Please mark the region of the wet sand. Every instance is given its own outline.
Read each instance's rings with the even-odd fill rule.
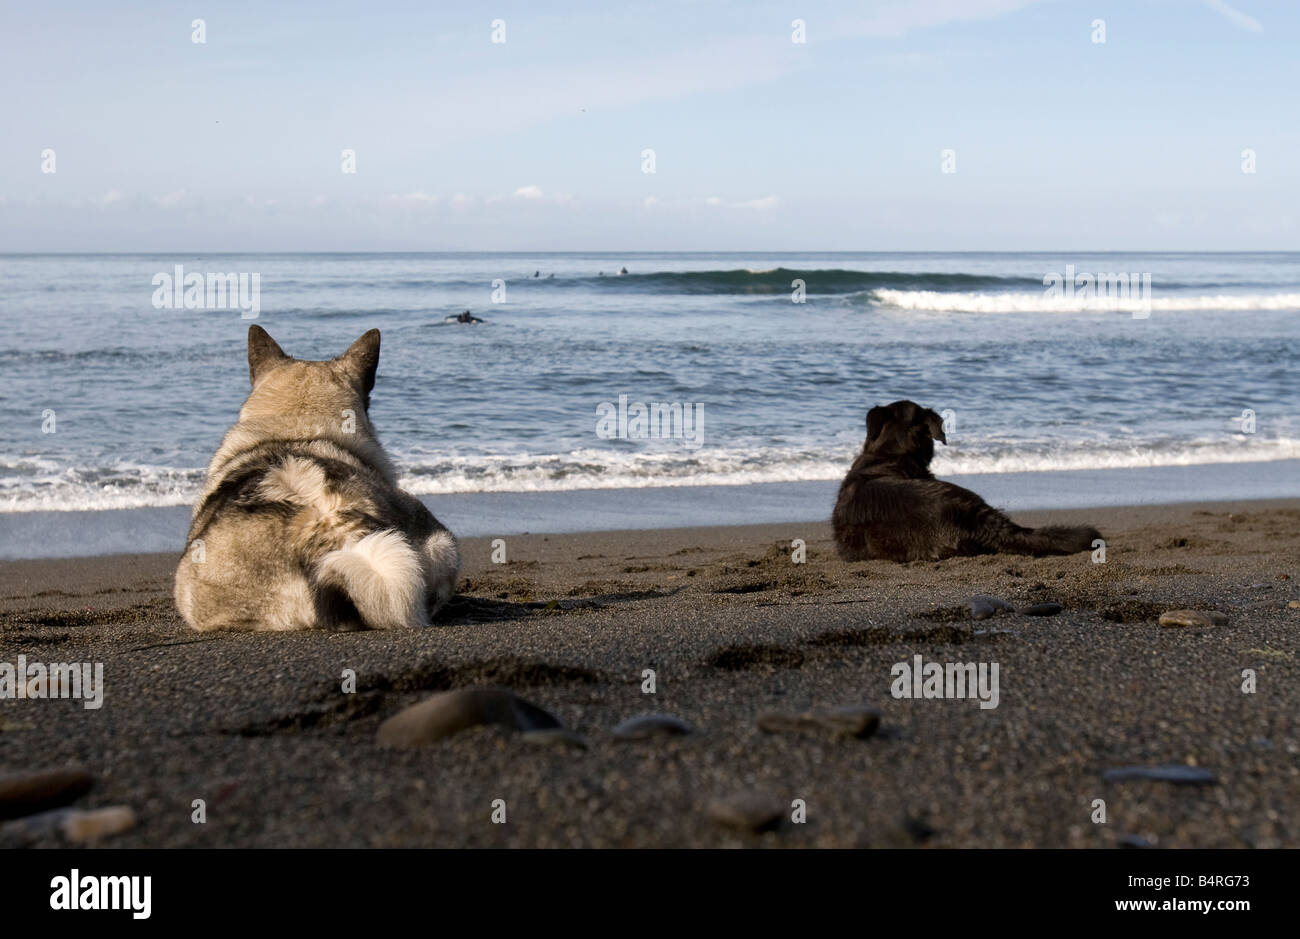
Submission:
[[[137,826],[103,843],[115,846],[527,846],[1022,847],[1300,847],[1300,608],[1300,506],[1293,500],[1015,513],[1016,521],[1095,523],[1108,538],[1107,559],[994,556],[908,564],[841,562],[834,556],[827,523],[506,536],[507,564],[491,563],[491,538],[465,539],[461,592],[434,628],[406,633],[194,634],[181,623],[171,600],[172,555],[129,555],[0,563],[0,662],[103,662],[104,707],[92,711],[73,700],[0,700],[0,773],[82,765],[97,778],[77,807],[131,805]],[[505,687],[552,712],[589,742],[586,750],[541,745],[496,727],[476,728],[414,750],[385,749],[374,741],[381,720],[437,691],[472,686]],[[999,702],[895,699],[890,668],[919,654],[927,661],[999,664]],[[863,704],[880,709],[880,730],[868,739],[838,739],[824,732],[764,733],[754,725],[759,712]],[[749,834],[711,819],[708,804],[746,791],[806,807],[806,822]],[[691,735],[622,743],[610,733],[619,721],[647,711],[673,714],[696,728]],[[1102,779],[1109,768],[1193,764],[1215,774],[1211,786]],[[1056,601],[1063,612],[1038,618],[1012,612],[972,622],[965,604],[973,594],[993,594],[1017,606]],[[1226,612],[1225,626],[1172,628],[1158,626],[1159,613],[1180,607]],[[63,845],[57,833],[27,841],[11,823],[0,827],[0,845]],[[806,563],[792,563],[792,540],[806,541]],[[206,824],[190,821],[196,798],[206,802]],[[345,669],[356,671],[356,693],[340,690]],[[641,691],[645,669],[655,670],[656,693]],[[1091,821],[1096,799],[1106,802],[1106,824]],[[505,800],[506,823],[492,822],[494,800]],[[1241,691],[1245,669],[1255,671],[1256,693]]]

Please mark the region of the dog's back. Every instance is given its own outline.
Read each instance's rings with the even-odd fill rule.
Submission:
[[[941,416],[906,400],[871,409],[867,416],[867,436],[864,447],[840,486],[831,522],[839,555],[846,560],[887,559],[901,562],[1000,552],[1035,555],[1067,554],[1090,549],[1100,534],[1093,528],[1026,528],[1015,524],[972,491],[935,479],[929,469],[935,440],[946,443]]]
[[[195,629],[389,628],[421,625],[451,594],[460,565],[456,540],[417,499],[400,490],[366,415],[378,354],[379,334],[372,329],[339,358],[324,363],[291,360],[259,326],[250,328],[249,359],[253,390],[210,465],[206,487],[195,508],[185,554],[177,570],[175,598],[183,617]]]

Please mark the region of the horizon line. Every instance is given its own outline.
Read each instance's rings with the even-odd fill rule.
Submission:
[[[105,257],[219,255],[431,255],[468,256],[495,255],[559,256],[564,255],[598,256],[655,255],[751,255],[762,254],[783,256],[800,255],[824,256],[833,255],[1035,255],[1087,254],[1170,255],[1175,254],[1204,255],[1300,254],[1300,248],[1218,249],[999,249],[995,250],[957,249],[897,249],[885,250],[863,249],[792,250],[762,249],[691,250],[631,249],[623,251],[599,250],[448,250],[426,249],[307,250],[295,249],[265,250],[224,250],[46,251],[0,251],[0,257],[57,257],[100,256]]]

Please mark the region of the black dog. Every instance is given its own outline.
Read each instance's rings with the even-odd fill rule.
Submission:
[[[844,560],[887,559],[900,562],[1003,552],[1036,556],[1074,553],[1091,549],[1101,533],[1090,527],[1048,527],[1033,529],[1018,526],[971,491],[934,478],[929,469],[936,440],[946,444],[942,420],[939,414],[906,400],[872,408],[866,416],[867,434],[863,449],[841,485],[831,521],[839,554]]]

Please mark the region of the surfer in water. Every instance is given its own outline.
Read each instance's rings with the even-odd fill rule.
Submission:
[[[453,322],[464,324],[475,324],[485,322],[480,318],[474,316],[467,310],[454,317],[447,317],[448,322]]]

